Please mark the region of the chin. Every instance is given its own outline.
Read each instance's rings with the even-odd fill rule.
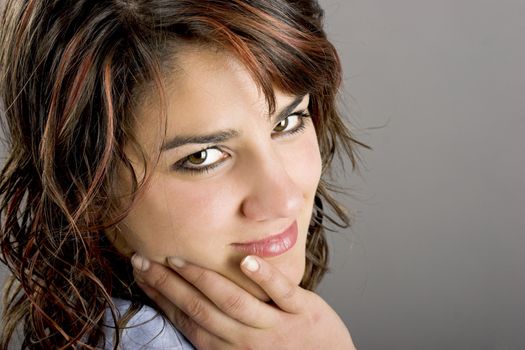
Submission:
[[[291,264],[288,259],[280,261],[272,261],[273,259],[277,259],[280,257],[270,258],[266,260],[279,270],[289,281],[298,286],[302,280],[304,274],[305,268],[305,258],[304,253],[301,259],[297,258]],[[250,280],[249,285],[244,288],[258,299],[264,302],[269,302],[270,298],[264,290],[256,284]]]

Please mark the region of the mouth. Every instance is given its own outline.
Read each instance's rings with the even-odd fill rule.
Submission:
[[[271,257],[280,255],[291,249],[297,243],[298,234],[297,221],[295,220],[289,227],[282,232],[260,240],[242,243],[236,243],[230,244],[236,249],[244,253],[251,255],[256,255],[262,257]]]

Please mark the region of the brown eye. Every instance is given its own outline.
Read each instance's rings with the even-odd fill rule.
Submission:
[[[197,165],[199,165],[205,162],[207,158],[207,150],[202,150],[202,151],[195,153],[189,156],[187,160],[192,164]]]
[[[273,132],[277,134],[285,134],[290,133],[299,128],[304,124],[303,119],[308,115],[296,114],[292,114],[282,120],[274,126]]]
[[[274,131],[277,132],[281,132],[286,130],[288,126],[289,122],[289,117],[287,117],[287,118],[281,121],[274,127]]]
[[[221,163],[224,159],[228,157],[228,154],[217,148],[208,148],[189,155],[182,162],[181,167],[186,168],[197,169],[201,169]]]

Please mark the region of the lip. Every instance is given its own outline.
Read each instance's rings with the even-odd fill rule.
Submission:
[[[297,221],[294,221],[289,227],[282,232],[260,240],[242,243],[236,243],[230,244],[236,249],[248,254],[263,257],[269,257],[281,255],[291,249],[297,241],[298,236]]]

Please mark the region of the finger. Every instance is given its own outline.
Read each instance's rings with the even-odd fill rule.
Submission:
[[[196,348],[211,348],[212,343],[215,347],[220,344],[228,344],[225,340],[211,333],[196,322],[178,308],[173,306],[173,303],[160,293],[151,287],[141,282],[136,282],[150,299],[152,299],[165,313],[165,314],[178,331],[180,331]]]
[[[142,289],[146,292],[144,285],[149,287],[147,295],[151,297],[172,321],[175,319],[174,307],[178,308],[194,321],[206,330],[220,338],[226,339],[241,327],[246,327],[246,326],[228,316],[220,310],[198,290],[170,269],[160,264],[152,262],[135,254],[132,259],[132,263],[135,268],[134,272],[137,280]]]
[[[301,313],[306,309],[305,300],[309,292],[301,288],[292,282],[276,268],[261,258],[256,256],[251,255],[244,258],[241,263],[241,269],[244,273],[261,287],[277,305],[281,309],[290,313]]]
[[[184,261],[178,258],[172,257],[167,259],[170,266],[180,275],[198,289],[221,310],[231,317],[241,322],[246,325],[256,328],[269,328],[277,322],[279,316],[277,310],[263,302],[230,280],[218,273]]]

